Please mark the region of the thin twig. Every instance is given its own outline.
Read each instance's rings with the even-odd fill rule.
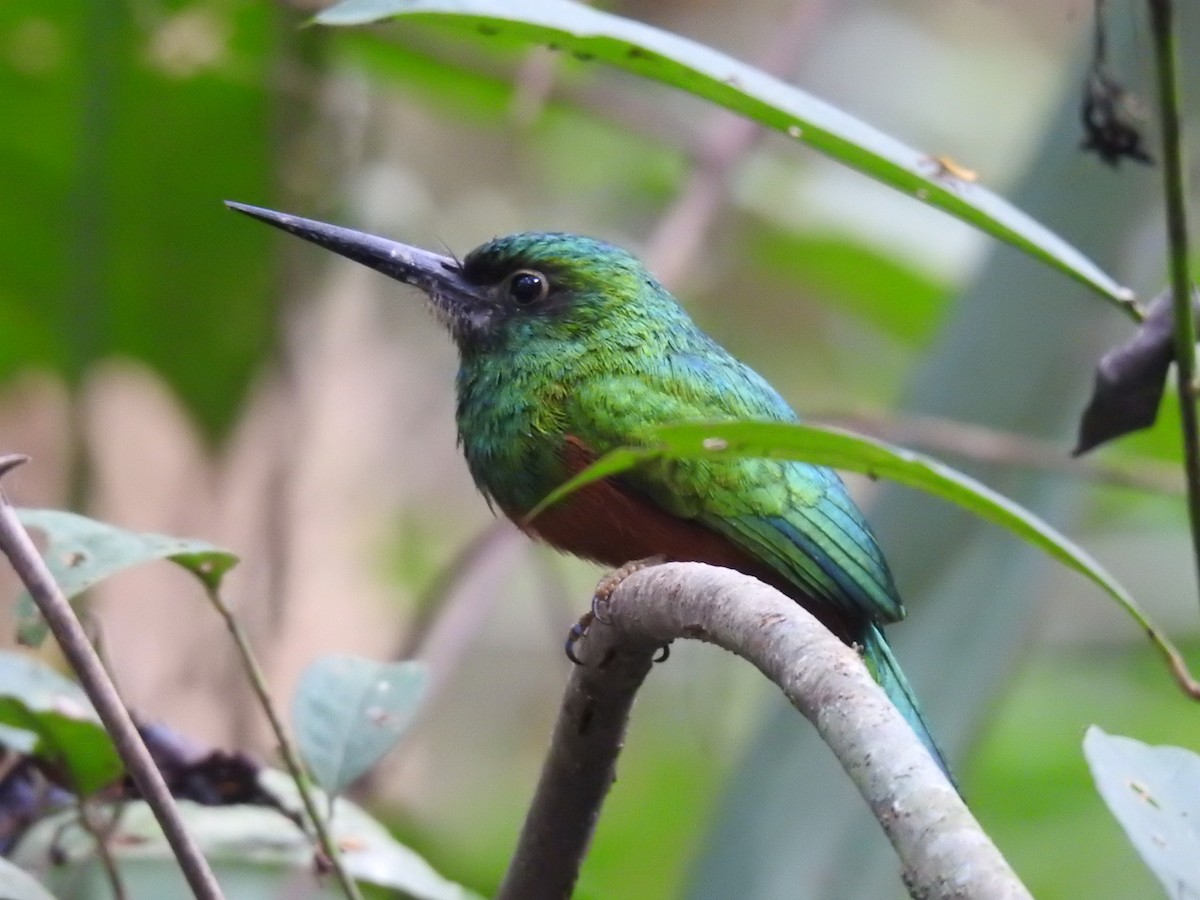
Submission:
[[[1148,0],[1154,45],[1160,110],[1161,148],[1175,328],[1175,359],[1184,450],[1184,469],[1187,480],[1189,517],[1197,573],[1200,577],[1200,422],[1197,415],[1196,362],[1196,331],[1193,311],[1186,212],[1186,191],[1182,153],[1178,72],[1172,0]]]
[[[325,817],[321,812],[309,787],[309,779],[295,746],[286,732],[264,675],[241,623],[222,599],[216,586],[208,586],[207,593],[210,603],[221,617],[234,642],[241,663],[255,695],[266,716],[277,743],[280,754],[289,773],[295,784],[303,806],[312,824],[322,854],[348,900],[363,900],[357,884],[344,865],[344,861]]]
[[[112,815],[107,822],[101,824],[94,822],[88,800],[80,796],[77,800],[78,817],[80,825],[92,838],[95,845],[97,855],[106,874],[113,896],[113,900],[126,900],[127,894],[124,884],[108,843],[117,826],[123,807],[119,805],[114,808]]]
[[[1177,496],[1187,489],[1175,465],[1147,460],[1125,465],[1100,460],[1071,458],[1066,456],[1060,443],[931,415],[843,414],[813,415],[812,421],[842,427],[905,446],[949,454],[984,463],[1025,468],[1084,479],[1108,485]]]
[[[442,621],[446,616],[455,614],[454,610],[447,612],[446,608],[455,603],[465,580],[477,567],[485,564],[498,554],[502,554],[519,534],[507,519],[496,519],[462,546],[448,562],[440,568],[428,586],[417,598],[413,620],[394,654],[395,659],[408,659],[420,656],[428,663],[430,655],[441,656],[441,650],[430,651],[430,646],[439,646],[444,642],[438,633],[443,629]],[[462,599],[469,608],[464,610],[456,616],[477,623],[483,619],[498,595],[494,590],[463,595]],[[459,652],[446,653],[452,660],[457,659]],[[463,641],[457,640],[453,642],[457,647]]]
[[[518,125],[527,126],[533,123],[542,112],[555,82],[559,58],[558,53],[546,47],[537,46],[530,49],[522,60],[515,82],[513,94],[509,104],[509,115]]]
[[[695,154],[696,165],[672,205],[663,215],[648,242],[643,258],[664,284],[674,287],[691,267],[703,243],[706,233],[722,207],[730,174],[741,160],[755,147],[765,129],[756,122],[724,109],[713,111],[704,124]],[[814,24],[824,11],[824,0],[800,0],[793,7],[790,16],[773,28],[772,37],[757,65],[764,72],[781,77],[794,67],[803,42],[815,33]]]
[[[116,749],[141,795],[155,815],[193,893],[200,900],[222,900],[223,895],[208,863],[184,827],[178,808],[112,682],[84,633],[69,603],[56,583],[4,493],[0,490],[0,547],[29,592],[113,740]],[[12,454],[0,458],[0,477],[28,459],[24,455]]]
[[[716,644],[754,664],[817,729],[869,805],[900,857],[905,882],[915,898],[1029,899],[1029,895],[918,738],[867,671],[859,656],[822,626],[810,613],[775,589],[738,572],[697,563],[673,563],[645,568],[628,576],[607,599],[603,622],[595,621],[577,649],[584,663],[572,673],[549,754],[516,851],[497,898],[569,897],[607,789],[612,783],[628,710],[658,645],[688,637]]]

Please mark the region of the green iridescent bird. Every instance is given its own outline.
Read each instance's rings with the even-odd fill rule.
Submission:
[[[492,240],[458,260],[360,232],[232,202],[231,207],[423,290],[456,342],[461,361],[457,382],[457,431],[472,475],[483,495],[527,533],[563,551],[612,566],[653,556],[727,566],[757,577],[797,600],[847,643],[860,646],[869,669],[945,770],[946,766],[880,627],[905,615],[876,538],[833,470],[799,462],[722,457],[648,465],[585,487],[527,523],[523,517],[553,489],[611,449],[645,442],[655,425],[729,420],[798,421],[792,409],[762,377],[739,361],[697,327],[671,294],[628,252],[604,242],[564,233],[523,233]]]

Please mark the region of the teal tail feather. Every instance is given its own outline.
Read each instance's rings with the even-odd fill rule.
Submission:
[[[864,661],[872,675],[881,686],[951,782],[958,789],[948,764],[933,738],[931,731],[919,708],[915,694],[892,652],[881,629],[872,622],[865,629],[862,640]]]

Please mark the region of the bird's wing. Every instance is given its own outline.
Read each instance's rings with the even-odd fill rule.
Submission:
[[[792,461],[715,456],[710,458],[653,461],[619,477],[619,481],[676,515],[699,522],[717,532],[803,590],[815,600],[856,616],[865,614],[876,621],[898,621],[904,613],[883,555],[872,533],[836,473],[827,468]],[[570,416],[578,439],[598,453],[646,440],[648,428],[668,423],[744,419],[795,421],[794,414],[772,389],[750,370],[737,364],[742,372],[726,373],[719,383],[688,378],[684,387],[668,376],[657,379],[643,373],[588,383],[578,388],[575,413]]]
[[[725,499],[696,518],[768,564],[818,600],[823,600],[840,609],[867,614],[876,621],[896,621],[904,616],[890,573],[873,535],[835,472],[801,462],[776,462],[776,471],[757,474],[785,497],[781,509],[777,504]]]

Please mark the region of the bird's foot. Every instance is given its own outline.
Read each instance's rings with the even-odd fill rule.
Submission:
[[[586,635],[593,621],[609,624],[606,612],[609,599],[614,592],[625,579],[637,571],[665,562],[665,557],[657,555],[627,563],[605,576],[599,583],[593,595],[590,610],[582,616],[570,629],[565,645],[565,654],[571,662],[578,665],[583,665],[575,651],[579,641]],[[654,662],[664,662],[669,656],[669,644],[664,644]]]
[[[605,613],[609,599],[622,582],[631,575],[641,570],[664,563],[666,559],[662,554],[628,562],[603,577],[597,586],[593,595],[591,605],[592,616],[597,620],[605,624],[609,623]]]

